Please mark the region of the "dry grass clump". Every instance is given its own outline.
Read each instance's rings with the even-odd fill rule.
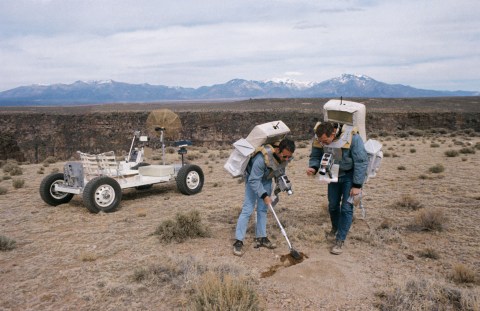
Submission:
[[[421,210],[417,213],[414,219],[414,226],[420,230],[429,231],[443,231],[445,228],[447,220],[443,209],[430,207]]]
[[[440,144],[436,143],[431,143],[430,146],[432,148],[439,148],[440,146]]]
[[[449,150],[448,150],[444,152],[445,156],[450,157],[455,157],[459,155],[459,152],[456,150],[451,149]]]
[[[435,249],[428,247],[424,249],[419,251],[418,252],[418,256],[424,258],[434,259],[435,260],[440,258],[439,254],[438,253]]]
[[[440,173],[444,171],[445,169],[443,165],[441,164],[437,164],[429,168],[429,172],[434,173]]]
[[[79,255],[79,259],[84,262],[92,262],[97,260],[98,258],[98,257],[95,253],[86,251],[87,252],[83,252]]]
[[[11,175],[9,176],[16,176],[24,174],[22,168],[18,165],[16,161],[10,159],[6,161],[7,162],[3,165],[3,169],[4,173],[9,174]]]
[[[23,188],[25,184],[25,180],[23,179],[16,178],[12,180],[12,184],[15,189]]]
[[[13,250],[16,246],[16,241],[5,236],[1,235],[0,236],[0,251],[6,251]]]
[[[264,310],[260,305],[260,301],[256,289],[254,280],[241,271],[236,267],[231,265],[209,266],[197,261],[194,257],[189,257],[183,258],[164,256],[157,263],[144,267],[140,267],[135,270],[131,278],[134,282],[144,284],[147,288],[157,291],[159,287],[164,291],[172,291],[178,299],[177,302],[183,305],[179,309],[186,310]]]
[[[453,268],[450,277],[455,283],[460,284],[470,283],[472,284],[476,282],[477,278],[475,271],[467,266],[463,264],[455,264]]]
[[[440,284],[439,282],[423,280],[410,280],[402,284],[377,293],[381,301],[377,306],[381,311],[394,310],[399,311],[422,310],[457,310],[462,311],[479,310],[480,306],[480,296],[478,290],[472,289],[453,288],[445,284]]]
[[[475,152],[476,152],[474,148],[470,147],[463,147],[465,148],[461,148],[459,151],[460,153],[465,154],[475,154]]]
[[[210,232],[206,226],[202,224],[199,212],[195,210],[185,214],[177,214],[174,220],[167,220],[162,222],[157,228],[153,234],[158,235],[161,240],[168,243],[174,241],[178,242],[182,242],[190,238],[206,237],[210,237]]]
[[[425,132],[422,130],[414,129],[412,129],[408,131],[409,134],[416,137],[421,137],[425,135]]]
[[[134,271],[133,278],[134,282],[140,282],[152,285],[162,286],[165,285],[171,285],[178,288],[182,287],[183,283],[183,279],[185,271],[181,269],[182,266],[172,260],[168,258],[165,260],[157,264],[146,267],[138,268]]]
[[[48,156],[43,162],[43,163],[52,164],[56,163],[58,161],[56,157],[52,156]]]
[[[191,310],[205,311],[224,310],[235,310],[239,311],[244,310],[264,310],[260,303],[259,297],[254,286],[250,280],[246,278],[233,277],[229,275],[220,276],[217,274],[210,272],[203,275],[196,285],[192,299]]]
[[[4,195],[8,192],[7,188],[3,187],[0,186],[0,195]]]
[[[409,195],[402,195],[400,199],[396,204],[396,205],[405,209],[412,210],[417,210],[423,207],[423,206],[418,200],[413,197]]]

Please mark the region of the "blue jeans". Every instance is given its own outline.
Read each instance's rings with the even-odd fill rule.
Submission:
[[[333,230],[336,230],[336,239],[343,241],[345,240],[351,226],[353,218],[353,204],[347,202],[349,197],[353,182],[353,169],[352,171],[340,177],[337,183],[328,183],[328,199],[329,203],[328,207]]]
[[[249,219],[255,208],[257,204],[256,236],[258,238],[263,237],[267,237],[266,229],[267,221],[267,210],[268,208],[263,201],[263,199],[259,198],[255,192],[251,188],[247,183],[248,177],[245,183],[245,195],[241,213],[240,214],[237,223],[235,236],[237,240],[243,241],[245,237],[248,226]],[[272,180],[270,179],[268,180],[262,180],[262,183],[267,192],[270,197],[271,191]]]

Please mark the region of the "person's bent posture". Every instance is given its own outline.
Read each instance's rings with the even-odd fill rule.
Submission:
[[[277,146],[267,145],[258,148],[257,152],[249,162],[246,170],[245,181],[245,194],[242,209],[237,222],[235,234],[236,241],[233,246],[233,254],[239,256],[243,255],[242,248],[250,217],[256,206],[257,210],[255,247],[265,247],[271,249],[277,247],[268,239],[266,230],[267,220],[267,214],[268,206],[273,203],[271,198],[272,190],[272,179],[284,174],[285,168],[290,161],[295,150],[295,145],[293,141],[288,139],[283,139]]]

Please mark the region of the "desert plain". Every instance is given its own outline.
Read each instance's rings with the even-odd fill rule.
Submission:
[[[147,190],[124,189],[120,208],[116,212],[92,214],[84,207],[81,196],[75,196],[69,203],[54,207],[42,202],[39,193],[40,181],[51,172],[63,170],[64,161],[34,164],[18,163],[23,173],[14,177],[2,171],[0,203],[0,236],[15,243],[13,248],[0,250],[0,310],[202,310],[202,302],[211,298],[214,306],[233,306],[230,310],[480,310],[480,136],[477,131],[433,129],[410,131],[369,133],[382,143],[385,155],[379,173],[364,185],[364,214],[356,207],[354,222],[346,241],[343,254],[336,256],[329,253],[331,245],[324,237],[330,226],[327,208],[327,185],[306,175],[311,141],[298,141],[294,159],[286,171],[295,191],[291,197],[282,192],[276,211],[295,249],[305,254],[303,262],[292,264],[284,257],[289,254],[288,246],[273,217],[269,212],[267,230],[270,239],[277,244],[277,249],[253,248],[255,219],[251,219],[244,246],[245,254],[239,258],[231,253],[236,222],[242,206],[244,183],[232,177],[222,168],[230,152],[229,147],[209,148],[193,146],[188,149],[188,161],[201,167],[206,179],[200,194],[189,196],[179,193],[174,182],[155,185]],[[209,233],[205,236],[196,236],[179,241],[166,241],[155,233],[160,225],[198,211],[201,224]],[[178,163],[180,157],[175,152],[166,154],[166,163]],[[16,179],[24,179],[24,184],[16,189],[13,185]],[[156,150],[156,156],[150,163],[159,164],[159,154]]]

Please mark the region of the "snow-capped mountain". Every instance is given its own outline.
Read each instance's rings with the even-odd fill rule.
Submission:
[[[258,81],[239,79],[234,79],[222,84],[195,88],[173,87],[160,85],[140,84],[129,84],[110,80],[104,81],[78,81],[71,84],[38,85],[24,86],[5,91],[0,93],[0,106],[13,105],[58,105],[119,102],[152,102],[166,100],[198,100],[221,99],[268,98],[305,98],[354,97],[383,98],[458,96],[479,96],[480,92],[456,91],[440,91],[419,89],[404,85],[383,83],[364,75],[343,74],[342,76],[334,78],[321,82],[301,82],[290,79],[274,79],[266,81]]]

